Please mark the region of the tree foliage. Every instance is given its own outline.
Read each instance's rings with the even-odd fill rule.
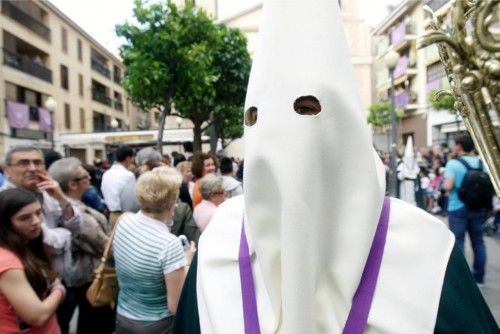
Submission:
[[[162,110],[160,125],[160,134],[162,134],[165,116],[176,115],[191,120],[194,125],[194,151],[201,150],[202,126],[209,121],[212,111],[221,129],[228,123],[228,128],[237,127],[233,113],[238,108],[242,109],[244,96],[250,65],[250,59],[246,50],[246,40],[239,31],[229,29],[221,25],[216,25],[204,11],[194,6],[193,1],[186,1],[185,6],[179,8],[170,1],[148,4],[143,0],[136,0],[134,11],[136,23],[127,23],[117,26],[117,34],[127,40],[120,50],[126,69],[124,77],[124,86],[133,102],[145,110],[156,108]],[[172,113],[172,104],[176,110]]]
[[[391,104],[386,101],[382,101],[377,103],[372,104],[369,108],[369,113],[367,118],[367,122],[373,126],[381,128],[385,126],[390,124],[391,120],[390,116],[391,110]],[[404,118],[404,112],[398,107],[396,107],[396,118]]]

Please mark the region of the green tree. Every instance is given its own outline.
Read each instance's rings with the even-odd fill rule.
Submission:
[[[210,114],[213,110],[225,122],[224,116],[230,108],[225,108],[226,103],[220,103],[222,107],[215,110],[219,90],[223,92],[221,81],[232,84],[233,78],[227,78],[215,61],[220,56],[215,50],[230,50],[231,45],[225,45],[220,32],[222,28],[214,24],[204,11],[194,6],[193,2],[188,0],[182,8],[178,8],[170,1],[146,5],[144,0],[135,0],[134,13],[137,23],[127,23],[117,26],[117,34],[127,40],[120,50],[126,69],[124,79],[124,85],[132,101],[144,109],[158,108],[161,112],[158,147],[161,151],[162,135],[166,116],[175,115],[191,120],[194,125],[193,147],[196,152],[201,149],[202,126],[209,125]]]
[[[224,25],[217,25],[217,32],[220,43],[214,50],[213,64],[216,71],[219,75],[219,79],[215,83],[214,114],[213,118],[216,136],[222,140],[222,146],[225,147],[233,140],[239,138],[243,135],[243,123],[242,119],[245,96],[251,65],[251,59],[247,49],[247,42],[245,37],[239,30],[229,28]]]
[[[386,101],[382,101],[377,103],[372,104],[369,108],[369,113],[366,121],[376,127],[382,128],[390,124],[391,120],[390,118],[391,108],[391,104]],[[404,117],[404,113],[400,107],[396,107],[396,117],[399,119]]]

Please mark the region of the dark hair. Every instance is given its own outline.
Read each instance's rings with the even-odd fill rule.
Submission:
[[[47,171],[52,164],[52,163],[58,160],[62,159],[62,155],[58,152],[54,150],[47,150],[49,151],[44,151],[43,156],[44,154],[45,166]]]
[[[244,160],[242,160],[239,165],[238,170],[236,174],[236,179],[237,179],[241,182],[243,182],[244,164]]]
[[[43,242],[43,232],[36,238],[27,242],[13,229],[11,220],[14,215],[27,205],[37,202],[37,200],[33,193],[21,188],[12,188],[0,192],[0,246],[11,251],[20,259],[24,266],[24,271],[30,284],[40,299],[45,298],[50,284],[57,276],[52,267],[48,255],[45,250]]]
[[[222,157],[220,160],[220,170],[221,174],[228,174],[233,172],[233,163],[231,159],[227,157]]]
[[[474,144],[471,138],[468,134],[462,134],[464,135],[460,135],[455,138],[455,145],[460,145],[462,148],[466,153],[470,153],[473,149],[474,151]]]
[[[175,168],[180,162],[185,161],[186,161],[186,158],[184,154],[182,154],[178,153],[176,157],[175,156],[173,164]]]
[[[194,176],[198,179],[204,177],[203,173],[204,161],[208,159],[213,159],[214,162],[217,170],[218,166],[218,160],[214,155],[200,152],[193,155],[191,160],[192,162],[192,167],[191,169]]]
[[[132,149],[127,145],[121,145],[116,149],[115,153],[116,159],[118,162],[122,162],[126,160],[129,157],[133,157],[134,155],[134,153]]]
[[[193,142],[184,142],[183,145],[184,151],[187,152],[193,152]]]

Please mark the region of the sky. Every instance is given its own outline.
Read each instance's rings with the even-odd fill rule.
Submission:
[[[101,44],[114,54],[118,56],[118,48],[124,41],[117,37],[114,31],[115,25],[120,24],[124,22],[132,17],[133,0],[87,0],[83,2],[80,0],[48,0],[53,4]],[[388,5],[396,5],[401,0],[358,0],[360,13],[361,18],[365,20],[370,26],[376,26],[385,17],[387,13],[386,9]],[[224,18],[247,8],[260,1],[258,0],[218,0],[220,18]]]

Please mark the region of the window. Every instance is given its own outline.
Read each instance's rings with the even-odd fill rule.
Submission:
[[[78,59],[81,63],[83,58],[82,53],[82,41],[79,39],[77,39],[77,51]]]
[[[445,68],[444,67],[441,62],[437,62],[437,63],[431,65],[427,67],[427,82],[430,82],[439,79],[441,79],[446,76]]]
[[[67,53],[68,51],[68,41],[67,30],[63,27],[61,27],[61,43],[63,52]]]
[[[83,97],[84,95],[83,81],[83,77],[82,74],[79,74],[79,78],[78,82],[79,86],[79,95]]]
[[[83,108],[80,108],[80,128],[83,132],[85,129],[85,113]]]
[[[68,69],[66,66],[62,65],[60,65],[61,85],[61,87],[67,90],[69,90],[68,70]]]
[[[64,120],[66,130],[71,128],[71,120],[70,105],[66,103],[64,105]]]

